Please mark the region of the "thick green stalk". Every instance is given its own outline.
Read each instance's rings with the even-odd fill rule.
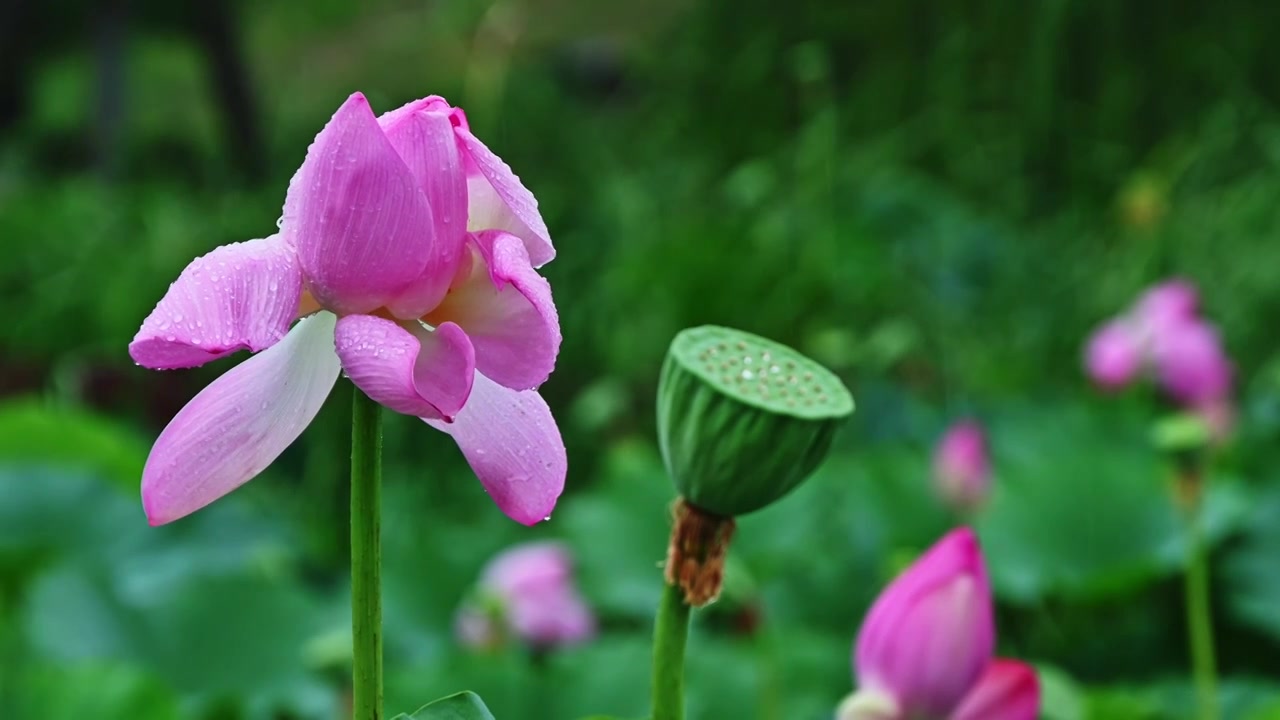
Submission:
[[[665,584],[656,619],[653,659],[653,678],[652,695],[653,711],[652,720],[684,720],[684,657],[691,612],[690,606],[684,602],[682,590],[677,585]]]
[[[353,720],[383,720],[381,585],[380,580],[381,544],[380,496],[381,492],[381,454],[382,442],[381,407],[357,388],[354,392],[352,410],[351,540],[353,660]]]
[[[1189,510],[1187,519],[1188,535],[1189,563],[1185,577],[1185,599],[1194,679],[1199,709],[1199,720],[1218,720],[1220,716],[1217,695],[1217,678],[1210,598],[1210,586],[1208,552],[1207,544],[1200,523],[1200,509],[1197,505]]]

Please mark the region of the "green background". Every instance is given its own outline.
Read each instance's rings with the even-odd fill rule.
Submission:
[[[122,129],[103,156],[92,140],[101,129],[91,3],[60,0],[29,21],[26,110],[0,136],[0,718],[24,719],[314,719],[343,717],[349,647],[345,509],[349,387],[343,382],[310,430],[257,481],[193,517],[157,530],[146,526],[136,491],[149,443],[183,403],[237,360],[160,374],[133,367],[125,346],[184,264],[218,245],[273,232],[287,182],[314,135],[349,92],[362,90],[379,110],[434,92],[466,107],[473,127],[537,194],[560,256],[543,270],[553,285],[565,337],[557,371],[543,388],[570,448],[569,488],[550,522],[525,530],[494,509],[448,439],[402,416],[387,417],[386,624],[387,709],[406,713],[455,690],[477,690],[498,718],[641,717],[647,710],[648,644],[673,493],[655,450],[653,396],[665,346],[681,327],[709,323],[737,326],[797,347],[834,369],[852,389],[859,408],[816,477],[777,505],[741,520],[723,601],[696,617],[689,666],[690,718],[825,719],[852,686],[849,651],[863,612],[890,577],[956,522],[930,490],[930,448],[948,423],[972,414],[990,428],[997,489],[977,518],[999,602],[1000,653],[1038,664],[1048,720],[1181,720],[1192,708],[1180,578],[1186,555],[1167,462],[1150,438],[1164,409],[1149,391],[1100,397],[1079,370],[1086,333],[1150,283],[1174,274],[1195,280],[1236,364],[1237,432],[1213,458],[1207,516],[1213,542],[1213,598],[1227,719],[1280,719],[1280,356],[1275,340],[1280,308],[1280,43],[1280,7],[1258,1],[1121,3],[1105,0],[926,2],[719,1],[294,2],[238,4],[238,36],[256,94],[266,176],[252,181],[239,172],[247,144],[228,139],[190,16],[162,3],[135,2],[123,58]],[[554,536],[575,550],[583,592],[601,616],[601,635],[590,644],[536,656],[514,643],[488,654],[465,651],[452,640],[452,614],[489,557],[513,543]]]

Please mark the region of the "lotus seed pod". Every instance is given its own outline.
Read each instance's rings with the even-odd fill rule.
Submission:
[[[697,508],[726,517],[747,514],[771,504],[798,486],[826,456],[838,425],[854,411],[854,401],[843,383],[830,371],[784,345],[738,330],[713,325],[682,330],[674,339],[667,354],[659,384],[657,414],[660,445],[666,468],[682,496]]]

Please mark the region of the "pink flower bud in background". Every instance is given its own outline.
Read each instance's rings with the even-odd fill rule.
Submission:
[[[937,445],[934,456],[934,479],[941,496],[953,507],[965,511],[974,509],[984,501],[988,494],[991,482],[991,471],[985,435],[981,426],[975,421],[967,420],[956,423],[946,431]]]
[[[1038,678],[1033,668],[1016,660],[997,659],[990,663],[978,682],[968,693],[957,710],[950,716],[950,720],[1034,720],[1039,716],[1040,694]]]
[[[1200,406],[1219,401],[1229,394],[1232,376],[1232,366],[1224,352],[1216,329],[1204,322],[1195,319],[1171,324],[1153,337],[1152,356],[1159,382],[1166,392],[1179,402],[1192,406]]]
[[[492,603],[494,612],[485,613],[484,609],[469,605],[459,611],[455,627],[460,642],[472,647],[492,647],[497,624],[527,643],[543,647],[576,643],[592,637],[595,631],[595,617],[573,584],[571,557],[566,547],[554,542],[539,542],[522,545],[508,550],[492,559],[480,578],[479,591],[484,601]]]
[[[859,632],[853,657],[860,695],[892,699],[901,717],[945,717],[955,709],[991,662],[995,638],[994,618],[990,586],[978,541],[970,528],[959,528],[946,535],[889,585],[874,602]]]
[[[1086,371],[1092,380],[1104,389],[1120,388],[1141,373],[1153,378],[1169,398],[1201,415],[1209,425],[1216,439],[1222,440],[1230,431],[1232,411],[1229,400],[1233,371],[1216,328],[1198,316],[1199,297],[1196,290],[1187,280],[1173,279],[1147,289],[1128,311],[1099,328],[1088,341],[1085,357]]]
[[[1117,389],[1129,383],[1136,377],[1143,365],[1143,344],[1140,330],[1123,318],[1110,321],[1095,331],[1088,341],[1085,358],[1086,373],[1099,387],[1109,390]]]

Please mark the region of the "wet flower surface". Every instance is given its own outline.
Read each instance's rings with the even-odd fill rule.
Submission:
[[[289,186],[277,235],[221,247],[190,263],[144,323],[129,347],[135,362],[152,369],[191,368],[245,349],[255,354],[204,389],[170,422],[155,443],[143,474],[143,505],[152,524],[163,524],[198,510],[257,475],[292,443],[318,412],[341,371],[375,401],[399,413],[415,416],[454,438],[484,486],[506,515],[528,525],[547,517],[563,487],[567,458],[554,420],[536,389],[552,372],[560,343],[559,322],[548,283],[535,270],[556,255],[534,197],[504,163],[470,132],[464,113],[437,96],[421,99],[378,117],[356,92],[338,110],[316,138]]]

